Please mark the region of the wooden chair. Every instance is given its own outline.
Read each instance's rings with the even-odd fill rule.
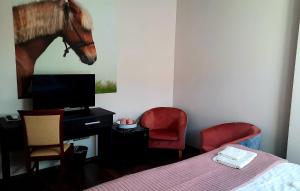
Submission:
[[[63,120],[64,110],[33,110],[31,111],[19,111],[20,116],[23,124],[24,130],[25,151],[26,159],[26,168],[28,173],[33,173],[35,167],[37,173],[39,170],[39,161],[50,160],[60,160],[61,168],[64,169],[64,159],[66,151],[71,152],[71,144],[63,144]],[[33,167],[30,166],[33,161],[34,163]]]

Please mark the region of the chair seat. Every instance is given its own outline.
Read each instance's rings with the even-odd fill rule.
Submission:
[[[52,156],[56,156],[60,155],[60,147],[56,147],[58,146],[54,147],[40,149],[37,149],[31,152],[30,156],[33,157],[37,157]],[[70,146],[70,144],[64,144],[64,153]]]
[[[178,140],[178,136],[176,132],[176,131],[168,129],[153,129],[155,130],[150,130],[149,133],[149,137],[152,139],[161,140],[174,141]]]

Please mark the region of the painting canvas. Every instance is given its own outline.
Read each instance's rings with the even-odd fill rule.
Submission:
[[[18,97],[23,98],[30,97],[31,91],[31,77],[35,74],[95,74],[96,78],[95,89],[97,93],[111,93],[117,91],[116,77],[118,48],[117,29],[118,8],[115,0],[22,0],[11,0],[13,13],[16,57],[16,66],[18,90]]]

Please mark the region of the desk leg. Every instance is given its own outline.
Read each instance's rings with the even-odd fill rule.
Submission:
[[[9,151],[7,147],[6,141],[5,140],[6,138],[2,136],[1,139],[1,151],[2,167],[2,172],[3,180],[7,180],[10,176],[10,164]]]

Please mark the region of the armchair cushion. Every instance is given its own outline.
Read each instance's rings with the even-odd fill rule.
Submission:
[[[149,132],[149,136],[151,139],[164,140],[174,141],[178,140],[178,136],[175,130],[169,129],[153,129],[155,130],[150,130]]]

